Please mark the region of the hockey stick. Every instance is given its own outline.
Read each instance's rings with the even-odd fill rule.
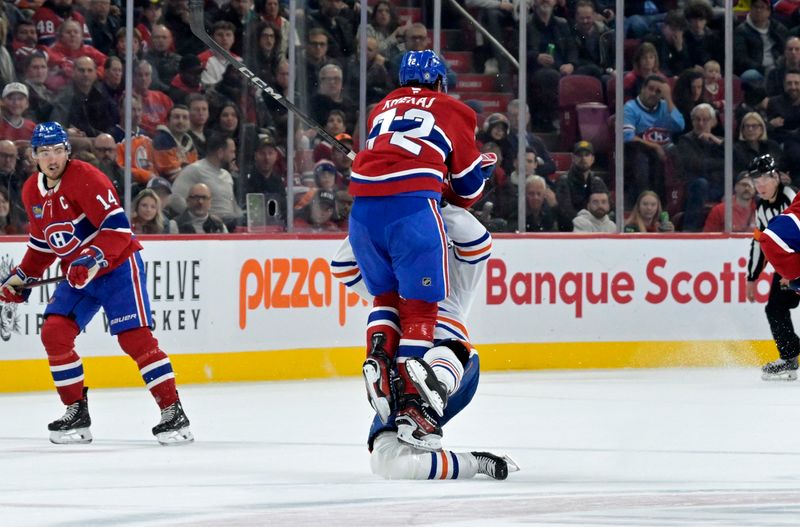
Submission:
[[[235,58],[226,50],[213,40],[211,36],[206,33],[204,21],[204,0],[189,0],[189,23],[192,33],[201,40],[208,47],[225,61],[232,65],[254,85],[265,92],[281,105],[296,115],[307,125],[314,130],[335,148],[353,161],[355,157],[355,153],[324,130],[321,126],[306,115],[296,106],[270,87],[267,83],[257,76],[240,61]]]
[[[66,279],[66,275],[59,275],[53,277],[33,282],[23,285],[23,288],[28,289],[41,286],[55,283],[60,282]]]

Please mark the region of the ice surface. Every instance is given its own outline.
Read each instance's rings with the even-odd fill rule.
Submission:
[[[55,392],[0,396],[5,428],[0,434],[0,526],[252,526],[257,525],[394,526],[427,525],[692,526],[696,525],[777,526],[800,525],[800,383],[764,383],[754,369],[692,369],[688,370],[621,370],[484,374],[474,403],[446,427],[444,441],[451,450],[484,449],[509,453],[523,468],[503,482],[486,479],[426,482],[384,481],[371,475],[364,437],[371,417],[361,379],[183,386],[180,393],[198,441],[190,446],[161,447],[149,432],[158,419],[158,409],[144,389],[90,390],[94,444],[59,447],[48,442],[46,424],[64,412]]]

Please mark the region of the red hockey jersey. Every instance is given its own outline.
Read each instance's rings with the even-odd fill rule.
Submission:
[[[32,19],[36,27],[38,38],[38,44],[41,46],[51,46],[56,42],[58,30],[64,19],[49,7],[43,6],[35,10]],[[92,37],[83,15],[79,11],[72,9],[68,17],[80,23],[83,30],[84,44],[92,44]]]
[[[373,109],[368,121],[368,135],[365,149],[358,153],[352,167],[349,191],[353,196],[383,196],[410,194],[436,198],[441,195],[442,185],[448,181],[455,194],[465,198],[477,197],[483,189],[484,179],[481,170],[481,157],[475,143],[476,114],[472,109],[446,94],[418,87],[403,87],[393,91]]]
[[[69,263],[76,259],[84,247],[94,246],[101,250],[109,265],[99,271],[98,275],[106,274],[122,263],[134,252],[142,248],[132,233],[129,222],[112,183],[105,175],[92,165],[78,160],[70,160],[61,179],[53,189],[46,189],[44,174],[37,173],[29,177],[23,186],[22,198],[30,223],[28,248],[20,266],[25,275],[39,278],[56,257],[60,258],[62,270],[66,271]]]

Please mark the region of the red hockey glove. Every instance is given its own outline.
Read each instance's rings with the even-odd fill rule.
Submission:
[[[22,303],[27,300],[31,293],[31,289],[23,287],[36,279],[27,276],[19,267],[15,267],[7,277],[3,281],[0,285],[0,301],[7,303]]]
[[[485,180],[488,180],[491,176],[494,170],[498,160],[497,155],[493,153],[482,153],[481,156],[481,168],[482,174]]]
[[[105,259],[101,250],[94,246],[90,246],[82,251],[79,257],[70,264],[67,273],[67,280],[72,287],[79,289],[83,288],[92,280],[99,270],[108,266],[108,262]]]

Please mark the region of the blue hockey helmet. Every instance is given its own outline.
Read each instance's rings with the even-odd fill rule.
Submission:
[[[44,146],[57,145],[64,144],[69,150],[70,146],[68,136],[66,132],[60,124],[56,122],[45,122],[36,125],[34,129],[31,141],[31,146],[35,152],[37,148]]]
[[[422,51],[407,51],[402,57],[399,70],[399,81],[401,86],[404,86],[411,82],[416,82],[426,85],[434,85],[438,79],[441,79],[442,91],[447,92],[447,74],[445,64],[437,55],[433,50],[424,50]]]

